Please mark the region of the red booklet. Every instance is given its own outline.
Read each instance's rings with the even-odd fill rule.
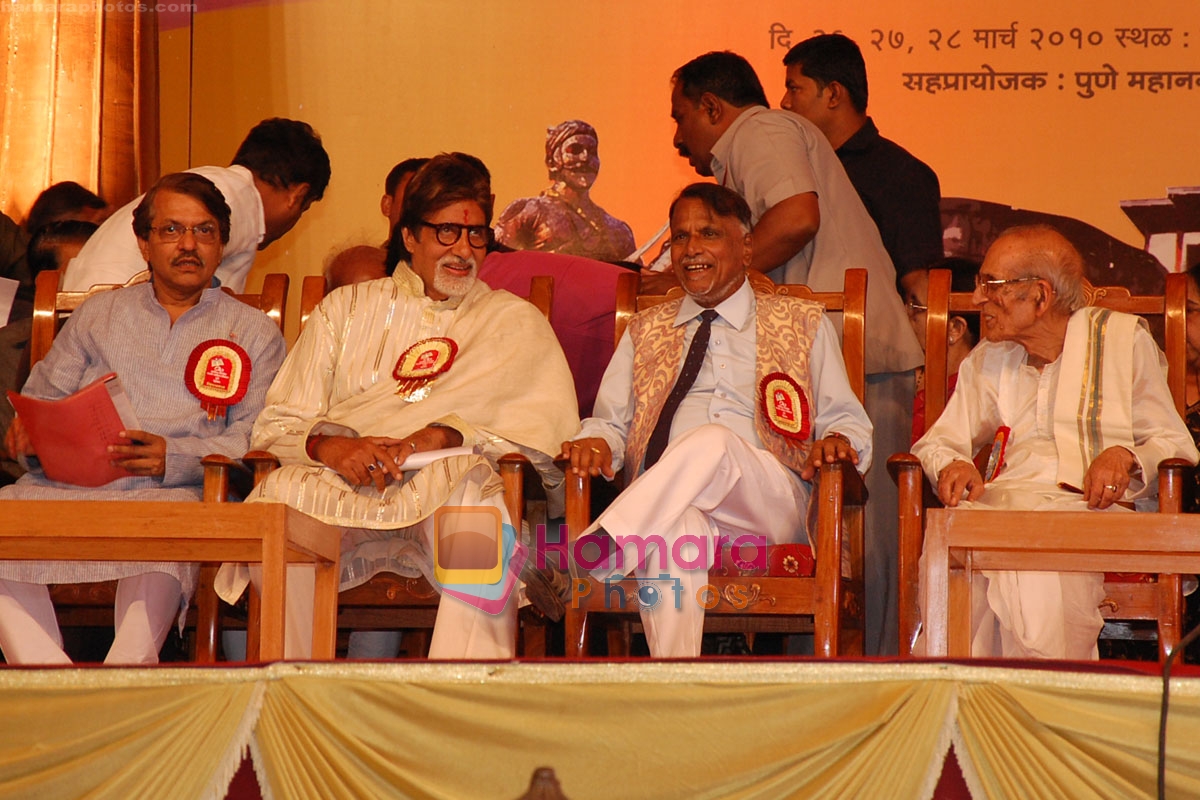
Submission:
[[[110,373],[66,398],[51,401],[20,395],[11,391],[7,393],[10,402],[23,423],[45,475],[52,480],[88,487],[96,487],[130,475],[128,471],[111,465],[107,446],[124,442],[118,435],[122,430],[141,429],[131,404],[116,374]]]

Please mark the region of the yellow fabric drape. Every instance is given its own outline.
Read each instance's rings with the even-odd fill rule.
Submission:
[[[45,799],[87,797],[222,797],[248,740],[266,800],[321,797],[490,798],[520,796],[536,766],[552,765],[571,800],[638,798],[930,797],[951,739],[975,798],[1153,797],[1160,681],[1155,677],[918,663],[641,663],[515,664],[284,664],[222,669],[0,669],[0,796]],[[1168,793],[1200,797],[1200,680],[1173,683],[1168,759]]]
[[[492,798],[520,794],[537,765],[553,765],[566,793],[573,798],[840,798],[873,794],[883,773],[895,797],[915,797],[935,763],[938,772],[948,739],[934,756],[947,721],[951,684],[915,681],[895,675],[880,679],[860,666],[626,663],[586,665],[415,665],[409,669],[316,666],[282,680],[268,692],[255,734],[260,762],[277,797],[324,797]]]
[[[249,739],[264,686],[257,674],[226,670],[156,669],[64,669],[42,670],[0,670],[0,797],[40,800],[55,798],[223,798]]]

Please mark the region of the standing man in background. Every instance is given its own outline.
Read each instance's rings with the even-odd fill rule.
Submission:
[[[876,226],[897,274],[897,287],[907,301],[929,265],[943,256],[939,182],[935,171],[896,143],[881,136],[872,119],[867,115],[868,87],[864,58],[856,42],[840,34],[826,34],[810,38],[792,47],[782,60],[788,70],[781,107],[804,117],[819,128],[831,144]]]
[[[279,118],[263,120],[251,130],[239,148],[230,167],[205,166],[187,170],[210,179],[222,193],[232,212],[230,238],[215,276],[223,286],[242,293],[257,251],[262,250],[291,230],[311,204],[321,199],[330,179],[330,161],[317,133],[305,122]],[[97,284],[123,284],[146,267],[130,224],[140,197],[118,210],[105,222],[69,266],[62,281],[63,291],[83,291]]]

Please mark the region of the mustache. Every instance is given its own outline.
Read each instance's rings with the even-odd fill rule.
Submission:
[[[690,150],[686,146],[681,144],[676,147],[678,154],[682,157],[686,158],[690,158],[691,154]]]
[[[477,265],[474,256],[467,258],[463,258],[454,254],[447,254],[437,261],[437,267],[450,267],[475,269]]]
[[[181,264],[188,263],[203,267],[204,263],[198,253],[191,251],[184,251],[174,256],[170,262],[172,266],[177,266]]]

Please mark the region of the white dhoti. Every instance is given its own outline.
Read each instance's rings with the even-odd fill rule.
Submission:
[[[1104,598],[1104,576],[1100,573],[1017,571],[988,571],[977,573],[971,587],[971,656],[976,657],[1034,658],[1078,660],[1096,660],[1098,656],[1097,638],[1104,624],[1098,607]],[[960,508],[1004,510],[1075,511],[1087,510],[1086,502],[1072,493],[1035,490],[1033,486],[1015,489],[1011,487],[991,487],[979,501],[960,503]],[[923,553],[919,566],[922,586],[926,575],[925,557]],[[1132,513],[1117,505],[1101,513]],[[920,639],[915,653],[924,653],[924,643]],[[925,613],[923,591],[920,597],[922,617]]]
[[[673,440],[657,463],[631,483],[584,534],[603,528],[621,546],[621,559],[590,573],[599,580],[628,572],[636,566],[636,578],[657,581],[661,599],[654,607],[642,607],[641,616],[652,657],[699,657],[705,610],[696,597],[706,584],[721,537],[760,536],[768,543],[804,541],[809,487],[766,450],[755,448],[724,426],[709,423],[695,428]],[[639,541],[644,544],[645,561],[638,565]],[[656,544],[658,536],[666,544],[666,553]]]

